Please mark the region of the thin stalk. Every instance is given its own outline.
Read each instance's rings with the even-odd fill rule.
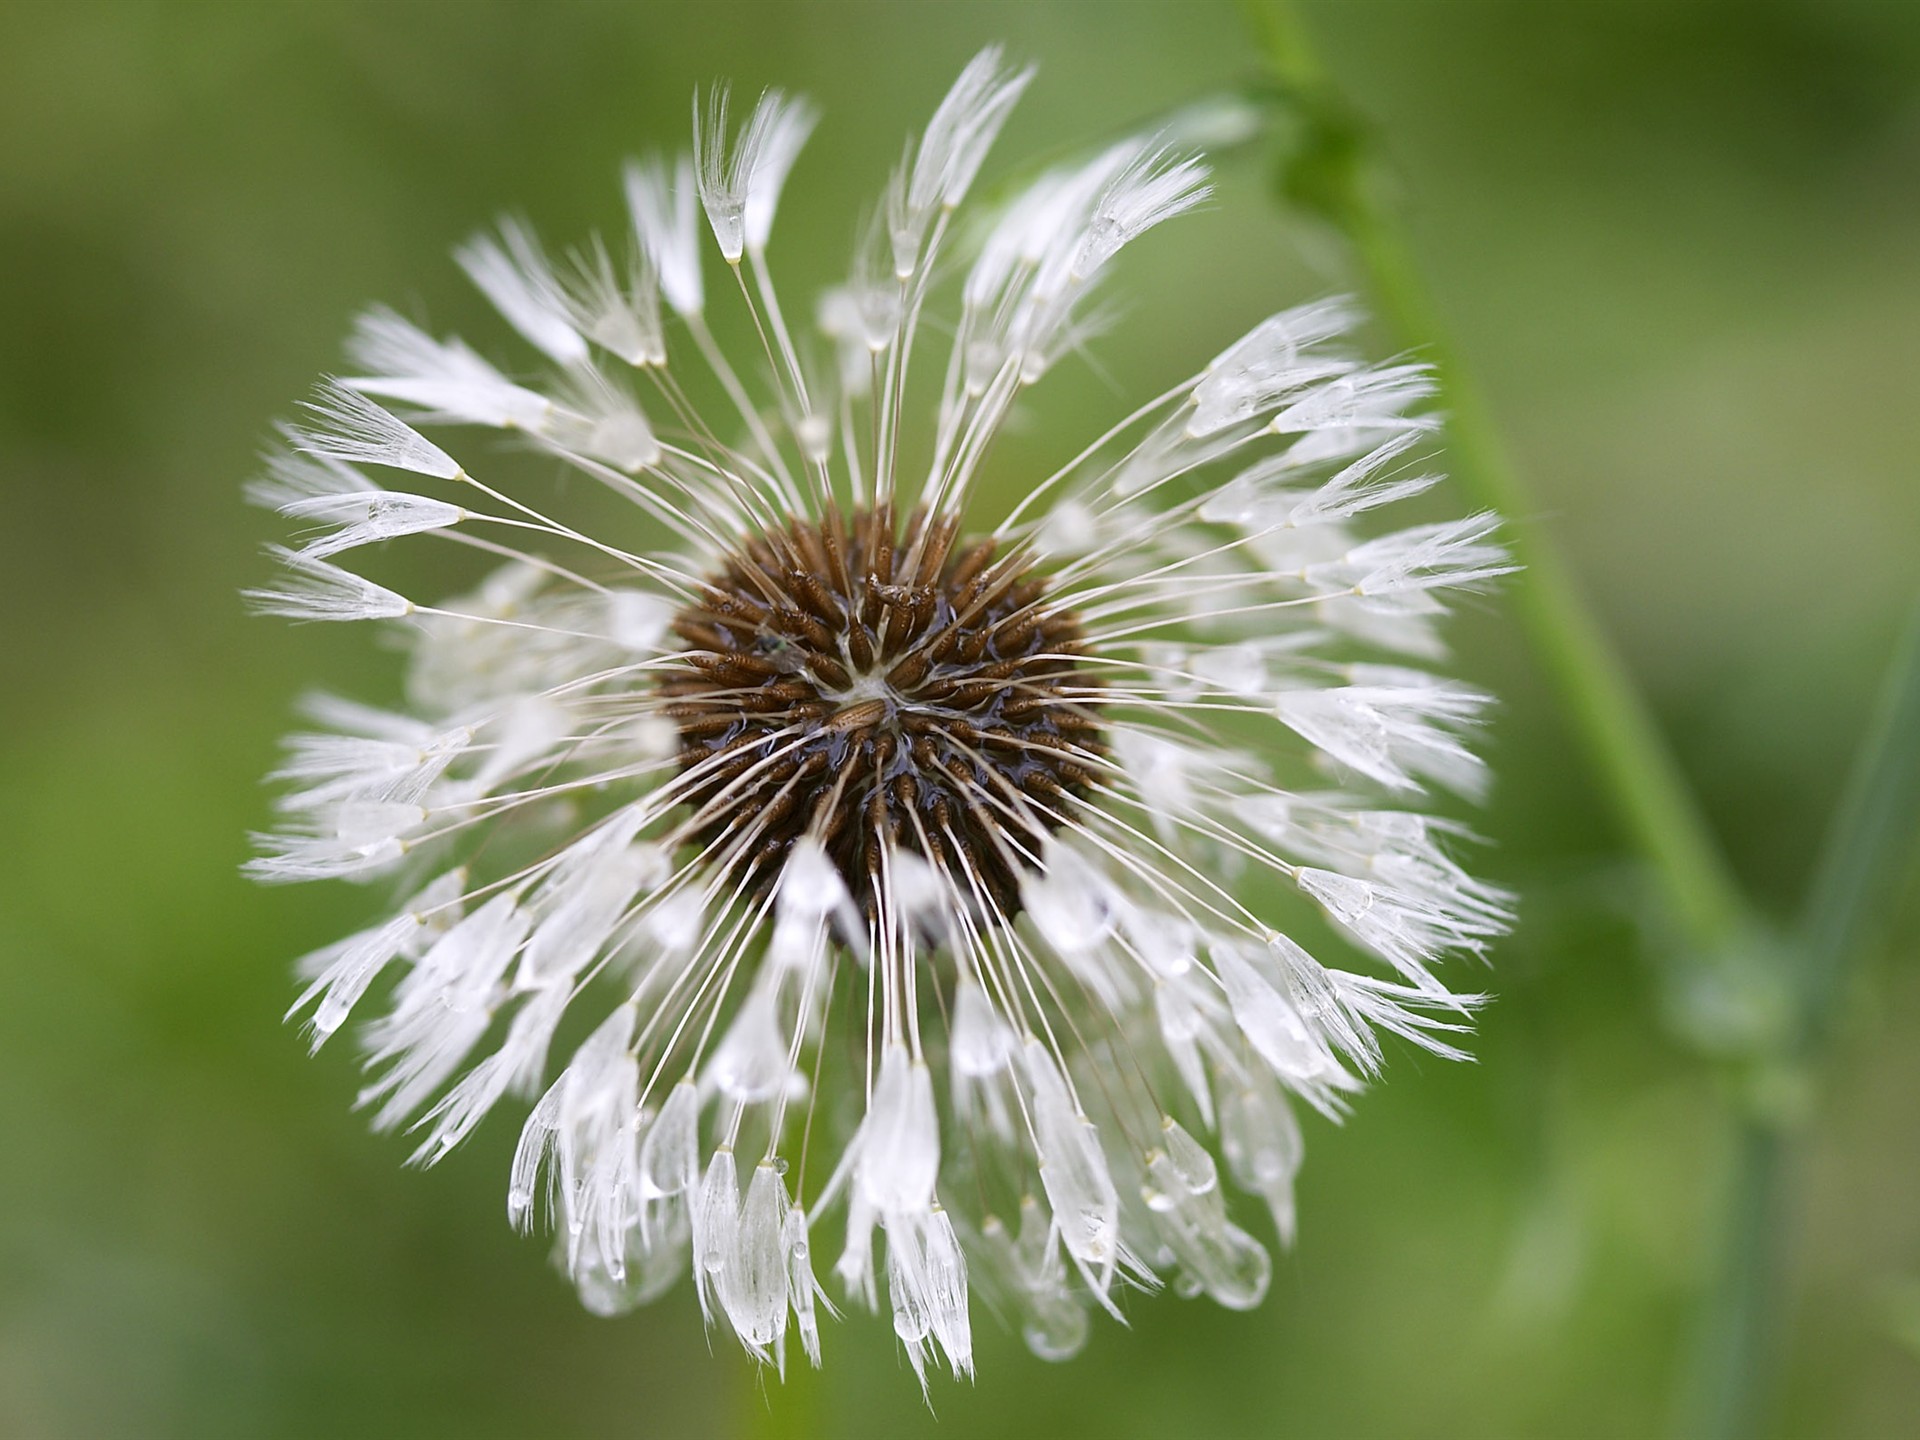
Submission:
[[[1920,605],[1915,606],[1901,647],[1888,667],[1875,717],[1860,749],[1822,852],[1791,950],[1795,1022],[1776,1064],[1792,1082],[1816,1063],[1850,972],[1888,919],[1911,861],[1920,824]],[[1695,1377],[1694,1406],[1681,1433],[1702,1440],[1741,1440],[1764,1432],[1784,1324],[1778,1302],[1785,1292],[1794,1207],[1789,1201],[1797,1151],[1792,1112],[1749,1104],[1739,1117],[1737,1162],[1728,1195],[1719,1280],[1710,1300]]]
[[[1432,366],[1448,413],[1449,459],[1456,477],[1477,501],[1508,518],[1507,542],[1523,568],[1511,584],[1510,599],[1584,753],[1631,839],[1658,875],[1670,912],[1693,947],[1704,952],[1722,951],[1738,941],[1746,927],[1746,905],[1657,727],[1589,608],[1552,538],[1531,518],[1538,509],[1505,453],[1479,393],[1455,357],[1392,209],[1380,196],[1379,170],[1368,130],[1329,84],[1289,0],[1242,0],[1263,45],[1278,103],[1297,127],[1296,144],[1279,180],[1286,200],[1334,224],[1352,244],[1382,319]]]
[[[1735,1126],[1735,1156],[1721,1213],[1719,1274],[1705,1302],[1698,1348],[1693,1358],[1692,1388],[1676,1434],[1686,1440],[1743,1440],[1763,1434],[1771,1391],[1765,1374],[1781,1340],[1782,1265],[1793,1208],[1787,1196],[1792,1142],[1782,1118],[1748,1109],[1742,1112]]]
[[[1801,917],[1798,978],[1801,1026],[1795,1042],[1802,1055],[1813,1052],[1823,1039],[1850,969],[1898,899],[1898,887],[1906,875],[1920,821],[1920,603],[1915,604],[1900,647],[1888,668],[1872,725],[1863,743],[1828,837]]]

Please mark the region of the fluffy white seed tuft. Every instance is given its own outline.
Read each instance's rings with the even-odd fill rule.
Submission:
[[[1277,313],[1106,431],[1070,446],[987,536],[975,491],[1046,375],[1101,330],[1131,242],[1206,205],[1208,170],[1167,136],[1121,138],[1029,175],[979,221],[962,211],[1030,74],[990,48],[966,67],[873,206],[848,276],[815,310],[824,346],[795,339],[764,252],[815,110],[775,89],[737,116],[723,87],[696,101],[692,154],[627,166],[631,236],[548,253],[521,219],[467,242],[458,261],[532,352],[510,371],[383,308],[359,318],[346,380],[327,382],[246,491],[297,532],[252,609],[297,620],[387,620],[404,669],[388,705],[314,697],[274,777],[285,788],[249,873],[262,880],[395,881],[406,900],[296,966],[314,1045],[357,1018],[374,1127],[411,1129],[418,1165],[448,1156],[503,1101],[528,1109],[507,1175],[510,1223],[553,1230],[555,1263],[593,1314],[619,1315],[690,1279],[704,1316],[762,1363],[784,1369],[789,1341],[817,1365],[830,1294],[887,1314],[914,1375],[973,1375],[979,1298],[1049,1361],[1073,1355],[1128,1287],[1253,1307],[1272,1282],[1267,1240],[1294,1243],[1301,1105],[1337,1121],[1402,1043],[1454,1060],[1481,997],[1450,988],[1456,960],[1481,957],[1512,922],[1512,897],[1463,866],[1464,826],[1418,813],[1428,791],[1485,792],[1474,744],[1489,698],[1449,678],[1439,625],[1453,596],[1484,589],[1511,567],[1491,515],[1396,524],[1400,502],[1437,491],[1430,373],[1358,354],[1352,303],[1330,300]],[[341,556],[422,536],[463,573],[446,599],[418,601],[345,568]],[[439,443],[454,426],[496,431],[539,462],[482,482]],[[736,274],[705,294],[702,226]],[[1315,954],[1277,927],[1314,917]]]

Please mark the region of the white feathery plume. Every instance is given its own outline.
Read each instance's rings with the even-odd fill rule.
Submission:
[[[574,253],[569,271],[562,276],[563,299],[571,325],[589,340],[637,369],[664,365],[667,359],[660,307],[660,281],[648,252],[636,242],[624,278],[619,273],[605,243],[596,236],[587,249]]]
[[[254,613],[307,621],[345,621],[400,618],[412,613],[414,606],[404,596],[306,552],[270,545],[269,552],[291,572],[284,588],[255,588],[243,593]]]
[[[441,479],[454,479],[462,473],[459,465],[445,451],[388,411],[339,382],[327,381],[318,386],[317,398],[306,406],[320,423],[288,430],[297,451],[317,458],[354,464],[375,464]]]
[[[404,492],[368,490],[294,500],[279,507],[281,513],[293,519],[316,521],[338,527],[329,534],[309,540],[299,553],[310,558],[322,558],[370,543],[457,525],[468,513],[460,507],[429,497]]]
[[[660,156],[629,163],[625,171],[626,194],[639,245],[658,275],[661,290],[671,308],[684,318],[699,315],[705,307],[697,228],[699,186],[691,157],[682,155],[670,170]]]
[[[778,201],[789,171],[819,117],[809,102],[791,98],[776,90],[766,91],[738,135],[729,140],[727,126],[730,92],[724,85],[712,90],[703,106],[696,100],[694,160],[700,198],[724,260],[736,265],[747,251],[760,256],[768,242]]]
[[[498,223],[498,238],[482,234],[471,239],[456,250],[456,258],[475,284],[521,335],[559,365],[573,365],[587,359],[587,345],[572,325],[562,289],[529,224],[515,217],[503,217]]]
[[[343,379],[341,384],[359,393],[414,406],[423,422],[464,423],[537,432],[548,422],[553,403],[545,396],[513,383],[458,339],[436,340],[388,308],[377,307],[360,316],[347,348],[351,359],[368,373]]]
[[[896,178],[887,198],[894,272],[903,280],[912,277],[921,260],[921,247],[929,221],[940,211],[956,208],[965,197],[1013,107],[1033,77],[1032,67],[1008,70],[999,47],[990,47],[971,60],[932,117],[909,167]]]

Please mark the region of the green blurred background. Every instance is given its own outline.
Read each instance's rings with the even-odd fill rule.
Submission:
[[[1084,141],[1250,75],[1255,61],[1231,4],[434,0],[10,0],[0,11],[0,1220],[0,1437],[721,1436],[757,1424],[756,1378],[728,1342],[707,1346],[688,1290],[623,1321],[596,1321],[502,1214],[510,1118],[425,1175],[353,1117],[350,1047],[311,1060],[279,1016],[293,993],[285,962],[365,916],[371,898],[343,887],[256,891],[237,875],[292,697],[319,680],[378,699],[393,682],[365,637],[244,619],[235,591],[267,573],[256,547],[273,529],[238,500],[268,426],[331,364],[351,312],[375,298],[495,340],[444,251],[503,207],[523,206],[553,240],[618,225],[621,157],[683,136],[691,87],[718,76],[809,91],[828,115],[792,186],[776,244],[790,292],[836,278],[861,204],[967,54],[995,38],[1042,65],[999,159]],[[1324,0],[1307,8],[1332,70],[1382,128],[1422,264],[1541,507],[1527,518],[1562,539],[1765,913],[1790,917],[1920,565],[1920,5],[1895,1]],[[1726,1146],[1720,1078],[1679,1035],[1666,951],[1634,868],[1497,599],[1459,628],[1462,671],[1502,692],[1484,865],[1526,895],[1522,931],[1500,950],[1475,1066],[1400,1056],[1345,1130],[1311,1129],[1300,1244],[1253,1315],[1168,1298],[1137,1304],[1071,1365],[1047,1367],[981,1315],[979,1384],[936,1383],[931,1419],[883,1320],[834,1326],[814,1411],[829,1436],[1640,1436],[1667,1432],[1714,1246]],[[1803,1167],[1778,1434],[1870,1438],[1920,1434],[1920,930],[1910,889],[1903,919],[1850,995]],[[1227,161],[1216,206],[1139,248],[1119,288],[1128,312],[1092,372],[1051,378],[1016,453],[1061,455],[1272,308],[1355,283],[1333,238],[1271,212],[1253,158]]]

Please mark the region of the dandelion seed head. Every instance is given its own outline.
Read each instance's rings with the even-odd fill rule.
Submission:
[[[1442,672],[1445,601],[1506,571],[1493,516],[1393,528],[1396,502],[1433,490],[1431,380],[1417,365],[1371,365],[1348,346],[1355,308],[1326,300],[1275,314],[1027,483],[1007,512],[981,499],[1008,416],[1105,323],[1093,297],[1125,274],[1129,247],[1199,209],[1210,190],[1204,161],[1150,135],[1106,146],[1017,187],[978,225],[960,214],[1030,73],[989,49],[968,66],[880,194],[845,282],[808,305],[787,306],[768,270],[777,210],[817,112],[776,90],[731,119],[724,88],[696,102],[692,151],[627,166],[631,234],[557,253],[516,217],[456,253],[523,349],[510,361],[375,309],[351,338],[352,378],[326,383],[247,492],[294,527],[280,582],[247,593],[256,611],[297,620],[372,621],[407,653],[404,699],[390,708],[319,696],[279,770],[278,825],[248,869],[260,880],[391,882],[400,901],[362,930],[303,958],[294,1012],[317,1047],[358,1020],[372,1125],[411,1133],[416,1164],[436,1164],[498,1108],[525,1108],[506,1188],[512,1226],[554,1231],[556,1260],[593,1314],[616,1315],[689,1283],[707,1320],[762,1362],[783,1367],[790,1339],[816,1365],[837,1302],[885,1310],[914,1375],[972,1374],[979,1295],[1045,1359],[1069,1357],[1131,1288],[1254,1307],[1296,1231],[1303,1107],[1338,1121],[1400,1043],[1452,1059],[1480,995],[1450,988],[1450,962],[1482,956],[1509,924],[1509,896],[1463,868],[1461,826],[1425,813],[1435,792],[1478,798],[1488,778],[1472,747],[1489,698]],[[377,579],[386,549],[434,544],[482,563],[450,597],[407,594]],[[567,485],[504,480],[472,429],[549,456]],[[707,315],[740,304],[756,346],[722,345]],[[584,485],[631,509],[631,524],[575,503]]]

